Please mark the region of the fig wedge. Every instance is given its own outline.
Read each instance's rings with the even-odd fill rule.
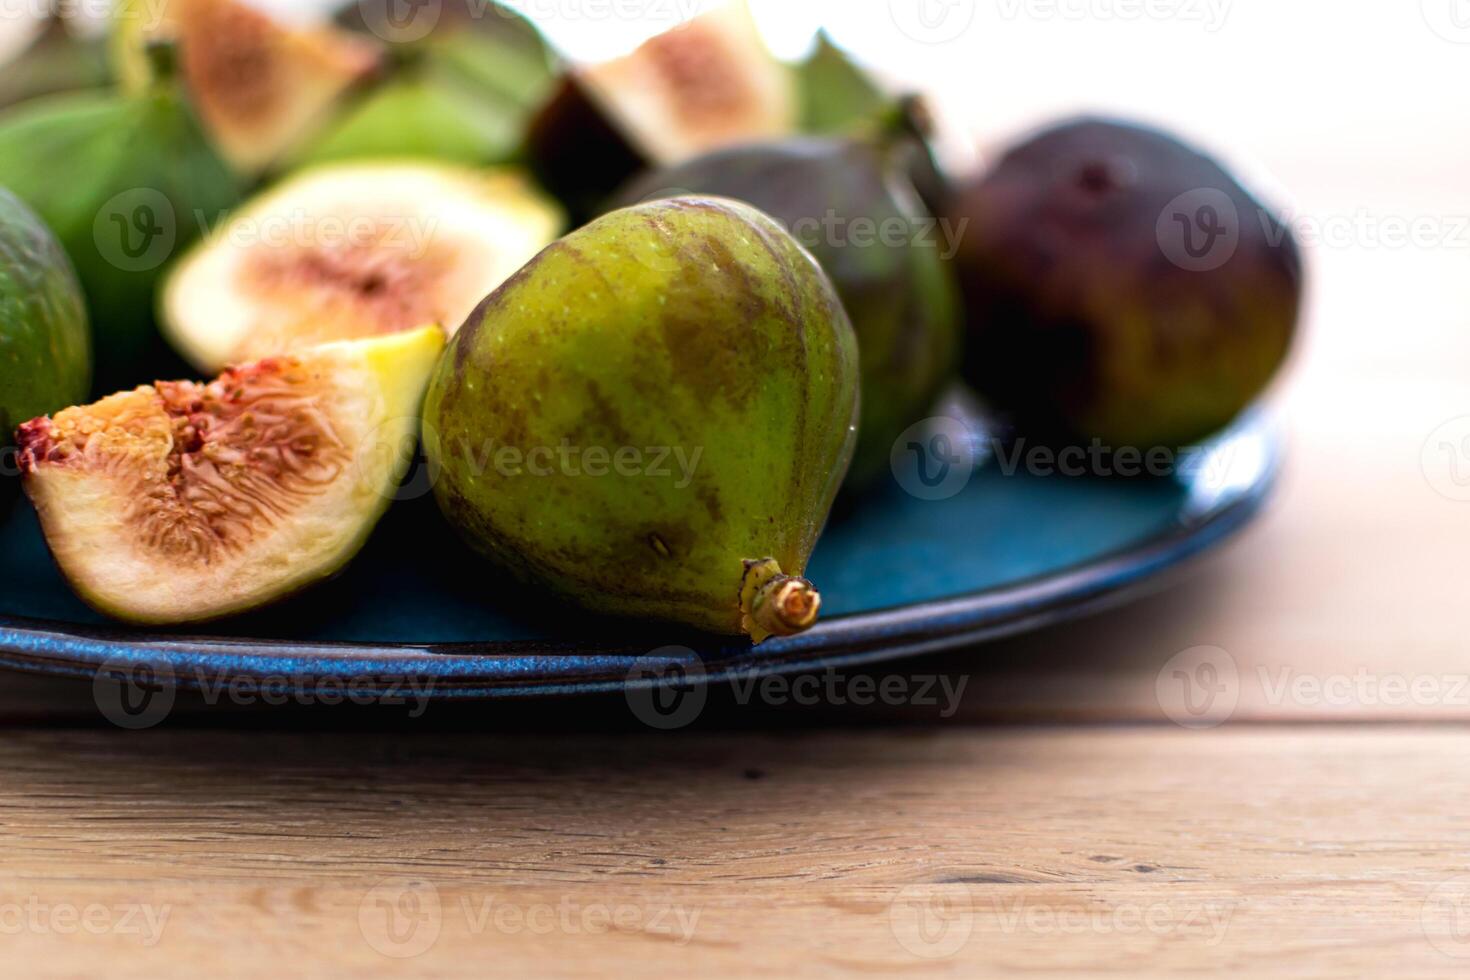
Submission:
[[[341,164],[308,170],[247,203],[176,266],[161,292],[160,320],[166,337],[186,359],[208,374],[227,364],[290,352],[331,341],[379,336],[435,321],[455,330],[481,299],[555,238],[564,220],[559,210],[517,173],[398,162]]]
[[[217,149],[238,172],[259,174],[317,133],[329,121],[343,99],[358,83],[375,73],[381,64],[380,48],[361,37],[326,23],[304,27],[288,26],[238,0],[126,0],[114,13],[113,56],[119,78],[128,89],[145,89],[152,74],[145,48],[154,41],[175,40],[181,49],[182,74],[193,103]]]
[[[249,610],[290,595],[336,572],[358,552],[391,500],[416,448],[419,413],[427,381],[445,342],[441,328],[430,326],[384,338],[324,345],[308,352],[233,367],[211,383],[161,382],[23,424],[17,433],[23,488],[33,503],[56,562],[81,597],[100,611],[122,620],[150,624],[179,624],[209,620]]]
[[[650,166],[670,166],[715,149],[749,141],[778,138],[796,131],[799,102],[791,70],[776,60],[765,45],[743,0],[738,0],[654,37],[626,57],[570,71],[531,124],[527,142],[531,165],[542,182],[577,214],[589,214],[625,181]]]

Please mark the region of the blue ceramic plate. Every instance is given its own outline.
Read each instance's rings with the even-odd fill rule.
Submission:
[[[211,626],[209,636],[130,629],[111,624],[74,598],[50,560],[31,509],[23,503],[0,520],[0,668],[93,677],[100,669],[143,669],[181,686],[299,684],[350,678],[360,691],[399,690],[406,679],[444,698],[567,694],[620,689],[647,664],[650,651],[705,679],[810,670],[936,651],[1036,628],[1116,601],[1160,574],[1220,542],[1251,520],[1272,488],[1281,442],[1268,418],[1258,413],[1238,423],[1169,477],[1118,479],[1028,475],[1009,458],[986,454],[964,485],[919,493],[956,493],[933,501],[905,492],[895,481],[835,515],[807,571],[824,596],[823,623],[805,635],[752,647],[747,643],[642,624],[589,618],[503,581],[455,540],[427,498],[399,503],[362,554],[339,578],[271,610]]]

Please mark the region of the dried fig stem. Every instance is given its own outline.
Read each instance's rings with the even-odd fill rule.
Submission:
[[[810,629],[818,619],[821,601],[819,592],[806,579],[783,574],[774,558],[757,561],[746,561],[741,593],[742,626],[757,645],[772,636],[792,636]]]

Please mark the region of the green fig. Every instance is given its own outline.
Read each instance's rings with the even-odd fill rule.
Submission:
[[[858,401],[857,342],[832,285],[810,255],[773,220],[742,202],[690,197],[639,205],[603,217],[551,246],[487,298],[459,331],[437,367],[425,405],[425,441],[440,509],[470,543],[518,575],[597,612],[662,620],[756,640],[803,631],[815,621],[820,597],[802,575],[853,452]]]
[[[167,259],[239,199],[237,180],[207,145],[192,113],[173,83],[162,80],[143,94],[78,93],[47,97],[0,113],[0,182],[40,215],[61,241],[75,266],[87,299],[93,325],[99,381],[104,390],[138,381],[148,373],[147,358],[160,347],[152,319],[154,285]]]
[[[57,239],[35,214],[9,192],[0,187],[0,450],[0,507],[13,498],[15,467],[10,448],[15,427],[29,418],[57,410],[82,399],[89,390],[92,366],[89,329],[84,302],[73,267]]]
[[[820,31],[814,51],[796,68],[797,86],[799,95],[801,131],[812,134],[825,134],[843,132],[880,114],[888,104],[888,98],[870,76],[854,63],[844,51],[833,43],[826,31]]]
[[[365,0],[346,9],[338,20],[345,26],[394,43],[391,51],[396,67],[380,85],[363,95],[331,128],[308,146],[296,162],[309,164],[350,159],[407,156],[471,164],[508,162],[518,154],[529,115],[548,95],[554,79],[553,54],[534,26],[514,12],[490,0],[475,4],[412,8],[407,17],[396,16],[396,0]]]
[[[684,193],[711,194],[745,201],[770,214],[806,246],[830,276],[848,312],[859,342],[862,386],[861,426],[848,486],[861,487],[888,469],[892,444],[907,427],[924,418],[958,370],[959,293],[943,257],[946,246],[938,224],[922,205],[907,172],[918,147],[907,135],[886,133],[842,138],[805,138],[729,148],[649,175],[633,183],[618,196],[623,204]]]
[[[1302,288],[1302,262],[1290,231],[1216,162],[1163,132],[1104,120],[1085,119],[1053,127],[1007,153],[990,171],[957,194],[954,217],[970,222],[956,260],[969,314],[965,374],[979,393],[1023,433],[1050,440],[1098,440],[1109,448],[1181,448],[1222,428],[1263,391],[1286,357],[1296,328]]]

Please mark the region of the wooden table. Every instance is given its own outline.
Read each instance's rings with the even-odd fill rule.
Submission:
[[[99,720],[87,684],[0,677],[0,974],[11,976],[383,975],[488,976],[889,975],[935,977],[1187,974],[1448,977],[1470,970],[1470,662],[1466,654],[1470,502],[1459,501],[1470,458],[1450,421],[1470,416],[1470,243],[1455,239],[1451,216],[1470,212],[1461,144],[1386,98],[1343,99],[1334,117],[1303,109],[1256,141],[1304,214],[1323,221],[1441,219],[1442,239],[1423,246],[1387,247],[1360,230],[1309,250],[1314,276],[1309,330],[1277,399],[1292,419],[1291,461],[1278,498],[1258,525],[1168,591],[1091,620],[960,653],[870,669],[870,677],[967,679],[959,706],[749,705],[722,693],[690,730],[659,736],[634,723],[621,700],[511,707],[334,709],[217,711],[186,703],[158,730],[127,734]],[[1204,646],[1222,698],[1197,718],[1187,713],[1175,655]],[[1424,153],[1348,125],[1352,110],[1423,137]],[[1269,60],[1272,76],[1318,56],[1303,42]],[[1348,19],[1319,16],[1312,29],[1339,33]],[[1433,88],[1444,98],[1464,98],[1462,86]]]
[[[1091,620],[952,655],[872,668],[869,677],[966,681],[958,706],[763,705],[720,693],[690,730],[659,736],[635,723],[622,699],[528,706],[433,707],[415,720],[404,707],[216,711],[185,701],[160,729],[127,734],[99,720],[88,685],[6,676],[0,703],[0,971],[8,975],[385,975],[409,972],[432,976],[767,975],[1059,976],[1172,974],[1449,976],[1470,967],[1470,752],[1463,557],[1470,503],[1456,501],[1451,471],[1422,466],[1421,449],[1441,423],[1470,412],[1457,372],[1470,352],[1465,283],[1432,253],[1395,273],[1419,276],[1389,349],[1363,350],[1375,306],[1367,284],[1382,256],[1353,248],[1318,251],[1314,322],[1284,395],[1296,433],[1281,495],[1257,527],[1167,591]],[[1205,728],[1190,728],[1170,658],[1200,646],[1229,683]]]

